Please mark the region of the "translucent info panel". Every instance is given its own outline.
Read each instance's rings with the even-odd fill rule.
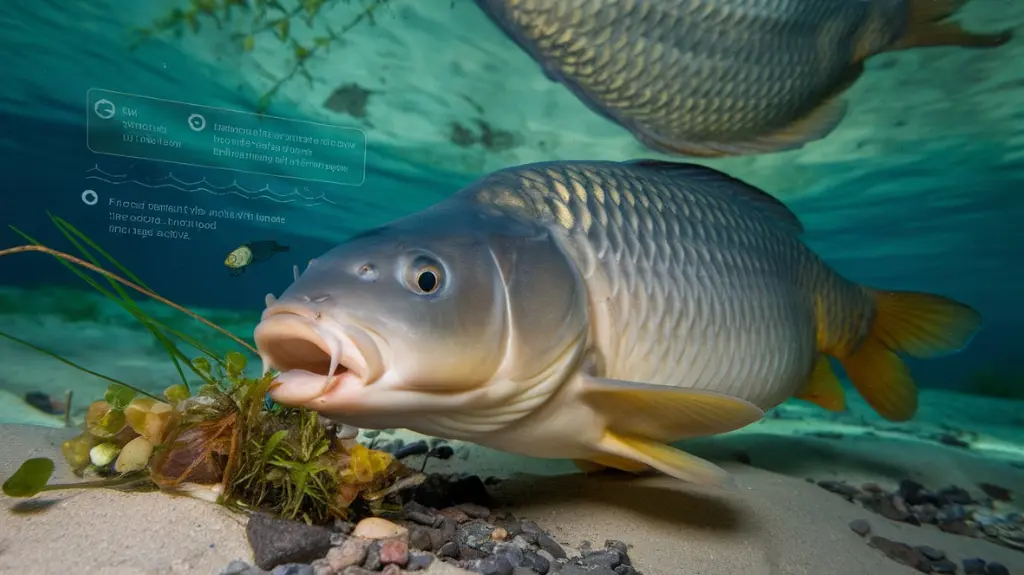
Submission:
[[[133,94],[93,88],[88,91],[87,146],[92,152],[117,156],[337,184],[359,186],[365,181],[367,139],[362,130],[199,105]]]

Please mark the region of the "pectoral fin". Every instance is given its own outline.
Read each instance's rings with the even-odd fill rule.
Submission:
[[[840,412],[846,410],[845,399],[845,393],[840,382],[834,373],[826,355],[820,355],[810,378],[806,383],[793,397],[811,402],[829,411]]]
[[[760,408],[744,400],[723,394],[698,389],[682,388],[585,376],[582,399],[605,418],[609,429],[626,436],[648,438],[668,442],[694,437],[713,435],[736,430],[761,419],[765,414]]]
[[[659,442],[641,438],[620,435],[614,432],[607,431],[597,447],[610,456],[623,458],[647,465],[674,478],[702,485],[727,489],[735,489],[735,484],[733,477],[723,469],[705,460]]]

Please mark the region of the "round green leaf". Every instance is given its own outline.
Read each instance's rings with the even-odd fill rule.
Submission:
[[[55,463],[50,458],[33,458],[25,461],[13,475],[4,482],[3,491],[8,497],[31,497],[42,491],[50,479],[55,469]]]

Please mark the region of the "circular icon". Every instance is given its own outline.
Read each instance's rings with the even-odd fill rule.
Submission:
[[[97,116],[103,119],[111,119],[116,113],[116,107],[114,103],[105,99],[101,99],[94,103],[94,111]]]
[[[98,194],[94,190],[88,189],[82,192],[81,197],[82,201],[87,205],[92,206],[97,204],[99,199]]]
[[[191,114],[188,118],[188,124],[190,128],[194,131],[199,132],[205,129],[206,125],[206,120],[202,115],[198,114]]]

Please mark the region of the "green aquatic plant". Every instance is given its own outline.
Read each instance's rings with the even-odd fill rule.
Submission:
[[[343,36],[361,24],[375,25],[374,13],[391,0],[189,0],[185,5],[175,8],[149,25],[135,30],[136,37],[129,47],[135,49],[142,43],[164,34],[171,34],[180,38],[186,33],[198,33],[203,26],[211,25],[222,31],[229,24],[241,22],[241,31],[232,33],[231,38],[245,53],[251,53],[265,37],[288,49],[290,60],[289,71],[275,80],[269,89],[261,96],[257,106],[259,112],[265,111],[276,94],[284,85],[297,77],[302,77],[312,85],[313,81],[308,65],[315,56],[343,42]],[[335,28],[325,23],[322,16],[337,6],[359,4],[359,10],[350,20]],[[311,29],[319,25],[320,32],[307,41],[301,41],[293,35],[294,22],[301,22]]]
[[[156,294],[92,241],[68,223],[51,215],[53,221],[92,262],[42,245],[28,237],[32,244],[0,250],[0,257],[18,253],[39,252],[54,256],[85,279],[93,288],[119,304],[166,345],[170,358],[178,362],[183,356],[174,337],[200,350],[205,355],[186,360],[187,367],[205,383],[193,394],[185,378],[158,395],[75,364],[50,351],[9,334],[0,334],[83,371],[111,382],[103,398],[88,405],[82,433],[62,443],[62,456],[77,477],[98,476],[97,480],[65,484],[49,484],[55,468],[53,460],[37,458],[27,460],[3,485],[5,495],[26,498],[47,490],[102,487],[152,487],[211,500],[238,509],[262,509],[284,517],[319,523],[356,513],[377,514],[395,507],[387,499],[401,488],[415,485],[422,475],[412,472],[388,453],[369,449],[353,440],[338,439],[331,424],[313,411],[267,403],[266,398],[276,374],[268,372],[255,379],[246,375],[247,359],[238,349],[220,355],[194,343],[194,339],[149,317],[121,288],[130,288],[188,315],[254,354],[252,345],[197,314]],[[102,255],[135,281],[128,280],[101,267],[85,246]],[[99,274],[119,289],[110,291],[79,268]]]

